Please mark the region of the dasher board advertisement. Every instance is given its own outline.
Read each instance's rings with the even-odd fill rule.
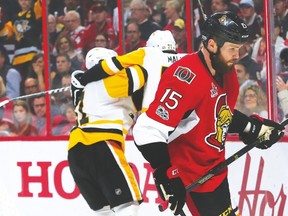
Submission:
[[[95,214],[86,203],[75,184],[70,173],[67,160],[67,141],[6,141],[0,143],[0,162],[1,166],[0,179],[0,216],[49,216],[53,215],[58,216],[62,215],[77,216],[93,216]],[[233,205],[238,207],[243,216],[259,215],[264,216],[277,216],[288,215],[288,206],[287,202],[288,188],[288,174],[287,170],[288,162],[287,151],[288,153],[288,147],[287,143],[278,143],[267,150],[253,149],[241,158],[229,165],[229,179],[232,201]],[[140,206],[138,216],[145,216],[149,215],[158,216],[173,216],[169,209],[164,212],[159,212],[158,207],[160,200],[152,176],[152,169],[146,160],[142,156],[135,146],[133,141],[126,141],[126,154],[132,168],[139,184],[143,195],[144,201]],[[226,147],[226,154],[228,157],[245,146],[240,142],[227,142]]]

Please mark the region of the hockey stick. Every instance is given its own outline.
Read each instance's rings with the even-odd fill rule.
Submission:
[[[201,0],[198,0],[198,2],[203,18],[205,22],[207,19],[207,15],[205,14]]]
[[[200,185],[204,184],[207,181],[217,174],[225,169],[230,164],[238,159],[252,149],[257,146],[262,142],[266,140],[265,135],[264,133],[263,135],[259,137],[256,141],[246,146],[235,153],[224,161],[220,163],[207,172],[207,173],[186,187],[186,192],[188,193],[190,192]],[[167,209],[169,204],[168,201],[166,201],[158,205],[158,207],[161,212]],[[286,126],[288,123],[288,118],[281,123],[282,126]],[[185,216],[185,213],[183,211],[179,214],[182,216]]]
[[[49,94],[49,95],[58,93],[66,91],[70,89],[70,86],[66,86],[68,87],[65,87],[54,89],[49,90],[41,92],[30,94],[17,97],[11,99],[7,99],[1,102],[0,103],[0,107],[2,107],[8,103],[16,100],[27,99],[27,98],[36,97],[44,95]]]

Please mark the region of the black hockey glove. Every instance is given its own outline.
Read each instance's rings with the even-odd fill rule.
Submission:
[[[77,70],[73,72],[71,76],[71,84],[70,91],[72,97],[72,101],[75,108],[76,107],[78,103],[81,98],[82,92],[84,88],[84,87],[79,81],[81,77],[84,73],[84,72],[80,70]]]
[[[177,168],[169,165],[164,166],[164,165],[156,169],[154,173],[153,173],[155,184],[160,195],[163,200],[169,202],[169,207],[175,215],[179,215],[185,203],[186,194],[186,190],[184,185],[179,175],[179,172]]]
[[[242,132],[244,133],[239,134],[240,139],[246,144],[252,143],[256,141],[259,137],[260,144],[255,147],[262,149],[265,149],[270,148],[273,144],[277,142],[283,137],[284,133],[283,130],[286,128],[280,124],[271,120],[265,119],[257,115],[251,115],[249,118],[251,125],[250,131],[248,133]]]

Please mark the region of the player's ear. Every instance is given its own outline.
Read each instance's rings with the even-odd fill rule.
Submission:
[[[215,53],[217,52],[217,44],[215,40],[211,38],[211,39],[208,40],[207,47],[210,52]]]

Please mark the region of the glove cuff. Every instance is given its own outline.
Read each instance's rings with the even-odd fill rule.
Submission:
[[[178,167],[174,166],[171,166],[167,169],[166,174],[169,179],[177,178],[180,177],[179,172],[179,171]]]
[[[77,70],[73,72],[71,76],[71,84],[77,88],[84,88],[84,87],[81,83],[81,77],[84,73],[84,72],[80,70]]]
[[[171,166],[170,162],[170,158],[168,150],[168,146],[167,143],[162,142],[159,142],[155,143],[151,143],[143,145],[136,145],[138,149],[142,154],[144,157],[150,164],[153,169],[158,169],[156,168],[164,167],[167,169]]]

